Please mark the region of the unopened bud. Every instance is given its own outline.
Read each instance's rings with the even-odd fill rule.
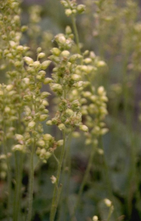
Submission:
[[[33,63],[33,59],[29,57],[25,56],[24,58],[25,62],[29,65],[32,65]]]
[[[85,10],[85,5],[81,4],[80,3],[77,7],[78,14],[79,13],[83,13]]]
[[[66,50],[65,50],[61,52],[61,55],[65,57],[68,57],[70,54],[70,52]]]
[[[65,12],[66,15],[69,16],[72,14],[72,10],[70,9],[66,9]]]
[[[48,61],[44,61],[41,65],[41,67],[43,70],[48,69],[46,68],[50,65],[51,61],[47,60]]]
[[[112,203],[109,199],[104,199],[104,201],[107,207],[111,207]]]
[[[85,125],[81,125],[80,124],[79,129],[85,132],[88,132],[88,127]]]
[[[58,125],[58,127],[61,131],[66,129],[65,125],[62,123]]]
[[[52,184],[55,184],[57,179],[56,178],[56,177],[52,175],[50,179],[51,179]]]
[[[28,124],[28,128],[31,129],[35,127],[35,123],[36,122],[32,121]]]
[[[45,53],[42,52],[38,54],[38,58],[40,59],[45,57]]]
[[[58,142],[57,140],[57,146],[59,146],[59,147],[63,145],[64,141],[63,140],[59,140]]]
[[[61,52],[58,48],[52,48],[51,52],[52,52],[53,55],[59,56]]]

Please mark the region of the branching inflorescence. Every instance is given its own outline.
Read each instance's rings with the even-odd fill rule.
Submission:
[[[78,202],[82,193],[92,162],[94,154],[98,147],[98,138],[107,132],[103,121],[107,113],[106,107],[107,97],[103,86],[95,87],[91,84],[91,79],[96,75],[98,67],[106,65],[93,52],[85,51],[81,53],[79,38],[75,20],[76,14],[84,12],[85,6],[81,4],[77,5],[75,1],[61,1],[65,8],[65,12],[67,16],[72,16],[72,23],[74,31],[73,35],[71,28],[67,25],[65,34],[61,33],[54,37],[54,41],[57,46],[51,49],[49,58],[46,60],[46,55],[39,46],[36,50],[35,61],[30,55],[30,51],[28,47],[20,43],[21,39],[21,32],[25,30],[25,27],[21,27],[20,22],[20,15],[19,2],[14,0],[6,0],[1,3],[0,25],[2,34],[1,37],[1,70],[5,71],[9,83],[0,85],[0,142],[2,147],[0,160],[5,161],[7,165],[8,197],[8,217],[10,221],[12,216],[14,221],[18,221],[21,216],[21,195],[23,166],[24,162],[28,162],[29,177],[27,221],[31,221],[32,217],[32,210],[34,183],[34,175],[35,165],[34,158],[38,156],[38,158],[41,162],[46,163],[51,155],[55,157],[58,167],[56,176],[52,176],[52,182],[54,185],[54,190],[50,216],[50,221],[54,220],[58,205],[61,192],[60,177],[66,150],[68,137],[76,130],[84,132],[86,136],[86,144],[92,144],[91,158],[79,192]],[[47,120],[49,114],[47,108],[49,105],[47,99],[50,94],[48,91],[41,92],[42,85],[49,84],[51,92],[55,94],[56,99],[56,112],[54,117]],[[47,121],[46,125],[56,125],[62,133],[61,139],[57,141],[53,135],[44,132],[42,121]],[[15,194],[13,203],[11,190],[12,180],[11,165],[13,169],[13,161],[14,163],[14,188]],[[46,70],[52,61],[53,66],[51,77],[46,77]],[[60,159],[54,152],[59,145],[61,149]],[[76,206],[72,215],[75,215]],[[82,116],[86,119],[82,122]],[[35,17],[30,16],[33,21]],[[75,35],[76,43],[73,40]],[[11,208],[12,203],[14,205],[12,210]]]

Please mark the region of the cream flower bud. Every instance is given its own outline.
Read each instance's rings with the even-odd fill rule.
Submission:
[[[83,96],[89,98],[90,98],[92,94],[90,93],[92,92],[87,91],[85,92],[83,92]]]
[[[36,77],[36,79],[41,80],[42,80],[43,77],[39,74],[37,74]]]
[[[53,137],[49,134],[44,134],[43,137],[45,141],[52,141],[53,139]]]
[[[69,60],[72,62],[78,59],[81,59],[83,57],[79,54],[73,54],[70,58]]]
[[[0,157],[0,161],[2,159],[6,159],[7,156],[5,154],[1,154]]]
[[[45,53],[42,52],[38,54],[38,58],[40,59],[45,57]]]
[[[66,9],[65,12],[66,15],[69,16],[72,14],[72,10],[70,9]]]
[[[104,203],[105,203],[107,207],[111,207],[112,206],[112,202],[108,199],[104,199]]]
[[[61,55],[65,57],[68,57],[70,54],[70,52],[66,50],[65,50],[61,52]]]
[[[48,151],[46,153],[46,158],[48,159],[52,154]]]
[[[103,135],[107,133],[108,131],[108,129],[106,128],[102,128],[101,131],[101,135]]]
[[[5,113],[10,113],[11,110],[7,105],[4,110]]]
[[[85,125],[81,125],[80,124],[79,129],[85,132],[88,132],[88,127]]]
[[[12,147],[12,151],[23,151],[24,150],[24,146],[22,145],[19,144],[15,145]]]
[[[106,63],[103,61],[98,61],[97,65],[98,67],[102,67],[106,66]]]
[[[10,5],[10,7],[13,9],[17,8],[18,4],[18,2],[12,2],[11,0]]]
[[[58,36],[57,34],[57,39],[59,42],[60,43],[65,44],[66,43],[66,39],[64,35],[63,34],[59,34]]]
[[[62,90],[62,86],[59,84],[53,84],[52,86],[52,90],[55,92],[61,92]]]
[[[65,125],[62,123],[58,125],[58,127],[61,131],[66,129]]]
[[[44,99],[42,102],[42,103],[44,106],[48,106],[48,101]]]
[[[66,29],[66,34],[71,34],[72,32],[72,30],[70,26],[67,26]]]
[[[9,92],[10,91],[13,89],[13,85],[11,84],[9,85],[7,85],[6,88]]]
[[[11,47],[14,48],[17,46],[17,43],[13,41],[9,41]]]
[[[98,221],[98,217],[97,216],[93,216],[92,221]]]
[[[15,22],[19,22],[20,20],[20,16],[16,15],[15,15],[13,19],[14,19]]]
[[[25,62],[29,65],[32,65],[33,63],[33,59],[29,57],[25,56],[24,58]]]
[[[44,121],[47,117],[47,115],[46,114],[42,114],[41,116],[40,114],[40,121]]]
[[[92,59],[91,58],[88,58],[84,59],[84,61],[87,65],[88,64],[92,62]]]
[[[71,116],[75,113],[70,109],[66,109],[66,111],[65,111],[67,115]]]
[[[52,175],[50,179],[51,179],[52,184],[55,184],[57,180],[55,176]]]
[[[39,68],[40,66],[40,62],[38,61],[34,61],[36,62],[33,62],[32,66],[36,68]]]
[[[57,146],[59,146],[59,147],[63,145],[64,141],[63,140],[59,140],[58,142],[57,140]]]
[[[97,151],[99,155],[103,155],[104,153],[103,149],[98,148]]]
[[[76,9],[73,9],[72,12],[74,14],[78,13],[77,12]]]
[[[19,134],[15,134],[16,141],[17,140],[23,141],[23,135]]]
[[[36,122],[32,121],[28,124],[28,128],[31,129],[35,127],[35,123]]]
[[[23,32],[27,31],[28,27],[25,25],[24,24],[21,28],[22,33]]]
[[[51,53],[57,56],[59,56],[61,52],[58,48],[52,48]]]
[[[76,74],[74,74],[70,77],[75,81],[77,81],[78,79],[78,82],[81,78],[81,76]]]
[[[77,11],[80,13],[84,12],[85,10],[85,5],[81,4],[80,3],[77,7]]]
[[[52,125],[52,121],[50,120],[49,120],[45,123],[50,126]]]
[[[21,45],[19,45],[18,47],[17,45],[17,50],[22,52],[24,49],[25,48]]]
[[[44,140],[40,140],[36,143],[41,147],[44,147],[45,145],[45,144]]]
[[[100,86],[97,91],[99,95],[103,95],[105,92],[104,87],[102,86]]]
[[[53,82],[52,78],[45,78],[44,80],[44,84],[48,84]]]
[[[46,68],[50,65],[51,61],[49,60],[42,62],[41,67],[43,70],[48,69]]]
[[[29,85],[30,81],[30,79],[28,78],[24,78],[23,81],[26,85]]]

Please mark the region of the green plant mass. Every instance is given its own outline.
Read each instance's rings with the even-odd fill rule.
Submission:
[[[140,75],[141,69],[141,6],[140,1],[128,0],[24,0],[0,0],[0,143],[0,221],[123,221],[141,221],[141,131],[140,127],[141,115],[140,111],[141,107],[140,89],[141,79]]]

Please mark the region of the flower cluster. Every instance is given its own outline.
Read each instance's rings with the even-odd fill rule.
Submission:
[[[78,63],[82,56],[78,54],[73,54],[70,52],[73,45],[73,38],[72,40],[73,35],[72,35],[70,27],[66,27],[66,35],[60,34],[55,37],[55,39],[58,45],[58,48],[54,48],[51,50],[52,54],[50,58],[53,62],[55,66],[53,69],[52,78],[48,78],[48,81],[53,92],[57,95],[59,99],[58,103],[59,103],[58,111],[56,112],[55,117],[51,120],[47,121],[47,124],[50,125],[54,124],[57,125],[60,130],[64,131],[65,130],[69,130],[67,131],[73,130],[77,125],[82,130],[88,131],[87,130],[89,129],[84,125],[82,125],[82,117],[80,101],[80,96],[74,97],[72,95],[72,91],[76,89],[76,90],[83,89],[84,87],[87,83],[83,81],[80,71],[81,70],[83,66],[79,65],[78,64]]]
[[[87,131],[86,135],[87,139],[86,140],[86,144],[90,144],[91,143],[96,144],[98,143],[97,138],[101,135],[105,134],[107,132],[107,128],[105,128],[105,123],[103,122],[107,113],[106,103],[108,99],[107,99],[105,90],[104,90],[103,86],[100,86],[95,93],[88,91],[83,92],[82,96],[83,94],[84,99],[82,99],[83,103],[82,109],[82,113],[85,117],[85,124],[88,126],[89,130],[89,134]]]
[[[62,5],[65,7],[65,14],[68,16],[72,15],[76,15],[78,12],[80,14],[84,12],[85,10],[85,5],[81,4],[79,4],[77,5],[76,1],[72,0],[73,1],[67,0],[61,0]]]
[[[37,48],[37,59],[35,62],[29,55],[29,50],[27,46],[20,45],[21,34],[20,19],[19,12],[20,14],[19,6],[18,2],[13,0],[8,0],[3,2],[1,6],[3,10],[0,19],[0,23],[2,31],[3,46],[3,50],[1,54],[2,59],[6,61],[7,67],[6,74],[8,78],[8,85],[3,85],[5,84],[0,85],[0,99],[1,103],[0,110],[1,116],[0,120],[1,124],[0,125],[1,133],[0,139],[2,143],[4,139],[13,139],[12,151],[17,151],[28,152],[33,144],[36,148],[38,147],[37,143],[42,136],[43,130],[41,122],[46,119],[48,115],[48,111],[46,108],[48,104],[46,99],[49,94],[48,92],[41,92],[42,84],[47,84],[46,74],[46,70],[51,61],[47,60],[41,61],[46,57],[45,53],[43,53],[41,48]],[[47,157],[46,152],[44,155],[39,153],[39,147],[38,150],[38,154],[42,161],[46,161]],[[56,141],[52,142],[50,148],[56,146],[55,142]],[[8,151],[12,152],[11,151],[11,146]],[[14,15],[14,19],[10,18]],[[47,143],[46,137],[42,139],[45,139]]]
[[[91,85],[91,81],[96,78],[99,68],[107,66],[105,62],[99,59],[93,52],[85,51],[81,57],[81,65],[77,65],[76,71],[75,78],[78,79],[82,77],[87,80],[85,82],[77,81],[79,82],[75,83],[76,87],[72,92],[72,97],[74,98],[78,96],[82,97],[81,98],[80,100],[81,106],[81,112],[85,123],[89,129],[89,130],[90,131],[85,133],[87,138],[86,140],[86,144],[94,143],[98,143],[97,138],[101,135],[106,134],[107,130],[105,127],[104,119],[107,114],[107,109],[106,104],[108,100],[105,90],[103,86],[98,87],[98,86],[95,87]]]

